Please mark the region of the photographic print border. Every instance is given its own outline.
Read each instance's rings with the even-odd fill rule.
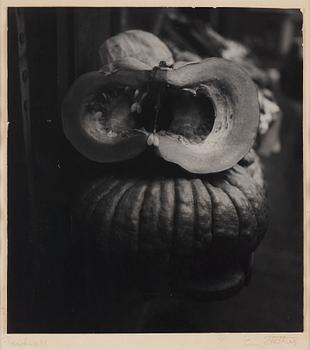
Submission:
[[[206,1],[149,1],[147,4],[143,1],[76,1],[63,0],[53,1],[46,0],[40,1],[8,1],[2,0],[1,5],[0,21],[1,25],[1,89],[1,116],[0,147],[1,171],[0,176],[1,192],[1,241],[0,245],[1,311],[1,349],[66,349],[126,349],[204,349],[208,348],[221,349],[265,348],[270,349],[309,349],[310,345],[309,320],[309,247],[309,236],[310,214],[309,197],[310,193],[309,178],[309,123],[309,83],[310,79],[309,68],[310,57],[309,52],[309,27],[310,21],[309,14],[310,6],[308,0],[290,1],[263,0],[258,2],[252,1],[222,1],[209,0],[206,4]],[[303,78],[304,96],[303,104],[304,172],[304,332],[300,333],[206,333],[158,334],[41,334],[7,334],[7,195],[7,80],[8,76],[7,67],[7,8],[11,6],[57,6],[79,7],[108,6],[113,7],[132,6],[199,7],[242,7],[289,8],[300,9],[303,13],[303,46],[304,68]]]

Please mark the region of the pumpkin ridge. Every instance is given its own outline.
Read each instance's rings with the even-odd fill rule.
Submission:
[[[176,178],[176,202],[178,203],[176,217],[176,228],[175,251],[175,258],[177,270],[176,271],[177,285],[178,289],[184,282],[187,279],[190,272],[191,263],[193,256],[193,247],[191,247],[193,240],[192,236],[193,234],[192,218],[193,214],[193,198],[192,187],[189,180],[182,178]]]
[[[236,166],[232,169],[236,172],[241,175],[242,175],[242,171],[245,171],[250,178],[252,179],[255,186],[258,192],[259,190],[260,194],[264,189],[264,188],[256,179],[255,175],[253,175],[250,173],[250,169],[251,165],[250,166],[246,168],[245,168],[238,164],[236,164]],[[253,166],[254,166],[254,162],[252,165]]]
[[[238,229],[238,219],[236,211],[228,196],[219,188],[212,185],[209,181],[205,183],[209,190],[210,196],[211,196],[214,210],[214,242],[221,242],[224,237],[225,243],[228,238],[232,242],[236,242],[236,229],[237,231],[237,236],[239,236]],[[222,195],[221,199],[217,198]],[[222,229],[225,225],[225,230]],[[220,226],[219,223],[219,219],[220,221]],[[232,221],[236,221],[235,223]]]
[[[132,183],[132,186],[130,186],[127,188],[125,190],[117,200],[116,207],[115,205],[114,211],[112,215],[110,229],[109,236],[113,235],[113,229],[114,227],[117,223],[115,219],[116,216],[118,212],[119,206],[120,206],[123,199],[128,192],[129,191],[138,183],[133,182],[135,183]]]
[[[94,198],[95,195],[99,193],[100,194],[102,193],[102,189],[104,189],[110,181],[116,180],[111,177],[104,177],[104,178],[98,181],[96,181],[94,185],[90,187],[86,188],[85,193],[86,191],[85,196],[83,196],[80,200],[80,202],[86,204],[86,211],[88,207],[89,200],[93,201],[97,201],[97,198]]]
[[[175,252],[179,255],[185,253],[187,257],[188,255],[192,254],[192,247],[188,250],[189,244],[189,238],[193,233],[193,222],[192,220],[194,208],[193,205],[193,198],[192,187],[190,181],[182,178],[178,178],[176,182],[177,184],[176,188],[177,190],[179,202],[177,220],[178,220],[177,227],[177,238],[176,242],[180,243]],[[189,199],[187,195],[192,198]],[[190,212],[190,215],[187,213]]]
[[[209,181],[205,179],[204,179],[203,183],[205,186],[206,190],[207,190],[211,200],[211,213],[212,221],[211,225],[212,229],[212,243],[214,246],[215,240],[215,213],[214,198],[213,193],[211,196],[211,192],[209,188],[207,183],[204,181]]]
[[[258,214],[261,219],[262,227],[265,227],[264,223],[266,222],[266,212],[264,204],[266,201],[265,191],[263,187],[257,182],[253,176],[252,176],[244,169],[239,165],[235,165],[237,166],[233,168],[234,172],[240,176],[242,176],[242,171],[244,171],[251,181],[252,179],[251,183],[253,187],[253,192],[254,194],[252,199],[255,206],[257,202],[257,210]],[[257,198],[258,196],[258,200],[254,200]]]
[[[196,249],[200,250],[204,250],[204,244],[206,249],[207,248],[212,244],[212,240],[211,225],[209,225],[207,233],[208,236],[206,240],[206,236],[204,233],[199,234],[199,231],[206,231],[201,229],[199,226],[200,217],[199,214],[199,203],[198,199],[201,198],[207,203],[209,201],[205,199],[206,194],[207,195],[210,203],[210,205],[206,205],[206,209],[204,204],[204,209],[205,207],[204,213],[206,213],[211,223],[211,221],[212,221],[209,214],[209,211],[212,207],[211,199],[208,191],[200,178],[198,178],[193,181],[193,190],[197,197],[196,202],[197,208],[196,206],[198,222],[197,234],[196,238],[198,238],[196,244]],[[201,241],[200,246],[201,244],[201,247],[197,247],[199,246],[199,241]],[[202,189],[205,193],[203,194],[201,193]]]
[[[162,213],[162,211],[166,201],[165,194],[165,189],[166,191],[165,185],[169,183],[167,178],[166,180],[161,180],[160,183],[160,199],[159,199],[161,204],[159,209],[158,218],[159,218],[158,223],[158,230],[163,233],[164,255],[165,261],[166,271],[164,275],[164,281],[169,289],[171,286],[170,273],[169,275],[171,263],[171,231],[170,233],[168,226],[167,228],[167,223],[169,223],[169,218],[168,213],[169,213],[166,209],[165,214],[166,214],[163,218]],[[162,227],[161,222],[162,219],[165,222],[164,227]]]
[[[258,232],[258,226],[257,219],[254,212],[253,208],[250,203],[249,201],[240,189],[236,187],[229,184],[227,180],[223,180],[223,183],[224,187],[225,185],[233,187],[235,191],[240,192],[246,201],[248,205],[247,213],[248,211],[252,214],[255,221],[255,229],[251,228],[250,223],[252,218],[242,219],[243,217],[240,211],[240,208],[236,201],[236,200],[233,195],[230,194],[228,190],[226,191],[227,195],[231,198],[232,202],[235,203],[236,209],[239,214],[240,224],[240,241],[243,241],[242,237],[242,233],[248,231],[252,232],[255,231],[254,238],[254,242],[250,244],[252,248],[256,246],[257,244],[258,237],[256,233]],[[244,228],[245,224],[249,228]],[[248,235],[249,234],[244,235],[247,237]]]
[[[191,182],[194,202],[194,229],[193,240],[194,238],[193,247],[193,253],[194,257],[198,254],[197,260],[198,259],[199,261],[201,252],[203,256],[206,251],[204,248],[208,248],[208,241],[206,244],[204,241],[204,236],[201,232],[200,234],[201,229],[199,226],[199,220],[200,222],[199,213],[199,208],[198,199],[201,194],[198,190],[197,185],[198,181],[203,187],[203,183],[200,178],[196,178],[198,179],[195,179]],[[194,258],[192,265],[193,263],[193,269],[195,269],[195,260]],[[212,243],[212,236],[211,238],[211,245]],[[209,197],[209,193],[207,191],[208,195]],[[205,243],[205,247],[204,246]]]
[[[141,233],[146,236],[141,237],[140,242],[144,242],[146,237],[147,239],[151,234],[151,239],[153,239],[154,232],[156,231],[156,227],[155,227],[158,223],[158,221],[155,216],[153,216],[154,212],[156,215],[156,208],[154,208],[154,205],[158,205],[158,203],[155,203],[154,197],[152,191],[154,190],[152,189],[156,187],[156,179],[154,179],[148,183],[145,194],[145,200],[142,206],[141,219],[140,217],[141,229]],[[152,225],[147,224],[152,221]]]
[[[193,201],[193,238],[192,247],[192,251],[193,257],[195,254],[195,249],[197,238],[197,221],[198,219],[196,214],[197,206],[198,205],[196,196],[193,194],[195,194],[193,181],[190,181],[191,188]]]
[[[159,202],[162,203],[164,202],[163,193],[164,195],[164,181],[160,181],[160,193]],[[161,230],[161,226],[160,224],[161,218],[162,220],[160,213],[161,215],[161,210],[162,206],[161,204],[159,211],[159,212],[158,229]],[[165,238],[165,243],[168,247],[169,245],[169,241],[167,235]]]
[[[160,207],[159,205],[158,215],[157,228],[158,232],[161,232],[161,227],[160,222],[161,218],[160,213],[161,215],[161,211],[163,200],[163,181],[159,181],[159,199]],[[168,246],[169,242],[166,234],[165,233],[167,232],[163,232],[163,236],[161,237],[163,242],[165,246],[165,248]]]
[[[135,185],[137,188],[136,200],[135,202],[137,206],[135,209],[137,210],[137,214],[138,222],[135,235],[136,235],[135,239],[133,240],[131,239],[132,242],[131,247],[133,254],[139,254],[139,244],[140,240],[139,236],[141,231],[140,228],[141,216],[141,212],[145,195],[145,190],[146,192],[147,185],[143,183],[136,183]],[[133,210],[134,207],[130,208]]]
[[[95,227],[96,223],[100,223],[100,226],[105,228],[104,232],[99,231],[100,233],[97,238],[98,238],[102,247],[107,250],[108,256],[111,252],[109,251],[111,247],[104,247],[105,244],[110,243],[110,233],[112,220],[115,212],[115,208],[119,202],[119,198],[122,197],[124,191],[125,191],[132,186],[131,182],[122,183],[122,181],[119,185],[114,187],[105,198],[105,201],[101,200],[99,205],[98,205],[93,213],[92,217],[94,217]],[[103,205],[103,211],[100,210]],[[106,205],[108,202],[108,206]]]
[[[258,227],[257,220],[252,207],[247,199],[240,189],[235,186],[232,186],[227,180],[223,179],[220,181],[218,181],[218,185],[230,198],[232,202],[235,206],[238,216],[239,220],[239,241],[240,245],[246,244],[252,251],[257,244],[258,234]],[[244,198],[242,199],[237,198],[241,195]],[[254,219],[254,223],[252,228],[251,223]],[[243,208],[244,205],[247,207],[245,211]],[[244,200],[244,204],[242,202]]]
[[[157,287],[167,283],[167,279],[166,268],[168,259],[167,258],[168,254],[167,250],[165,233],[164,230],[160,230],[160,213],[162,205],[161,200],[161,184],[159,179],[155,178],[150,183],[145,194],[145,201],[142,209],[141,228],[141,233],[142,235],[140,241],[140,262],[143,269],[143,280],[145,279],[149,280],[151,278],[150,284]]]
[[[262,226],[258,217],[257,212],[252,202],[246,194],[246,192],[240,189],[240,190],[248,201],[250,206],[250,209],[251,207],[253,212],[255,219],[256,217],[257,226],[257,230],[258,234],[256,242],[256,246],[259,243],[262,230]],[[237,185],[236,187],[235,185],[234,187],[238,189]],[[231,185],[233,186],[232,183]]]
[[[241,227],[241,220],[239,210],[234,201],[228,192],[229,191],[225,191],[225,189],[220,185],[222,185],[221,182],[223,181],[219,180],[217,181],[210,181],[211,185],[220,189],[224,192],[231,202],[235,210],[237,219],[238,221],[238,245],[240,245],[241,239],[240,235]]]
[[[195,179],[191,182],[193,197],[194,204],[193,206],[194,208],[193,213],[194,211],[193,230],[193,253],[192,266],[192,270],[194,273],[201,259],[201,255],[204,255],[201,248],[201,245],[203,245],[202,236],[201,238],[199,223],[200,218],[199,217],[199,210],[198,199],[199,193],[196,187],[196,182],[198,181],[202,182],[201,181],[200,179]]]
[[[142,233],[141,225],[141,221],[143,209],[144,204],[145,200],[145,194],[148,187],[148,186],[146,183],[144,186],[143,195],[142,197],[140,206],[138,216],[139,220],[138,227],[137,247],[137,253],[138,259],[141,255],[141,231]]]
[[[102,193],[100,190],[100,194],[93,202],[93,206],[89,205],[89,207],[86,213],[87,217],[86,218],[87,221],[87,219],[91,221],[92,218],[94,214],[101,202],[106,196],[110,194],[110,192],[114,190],[116,187],[121,185],[121,184],[120,180],[116,179],[114,181],[108,184],[108,187],[105,187]]]
[[[246,165],[245,165],[238,163],[238,165],[245,169],[254,181],[260,191],[264,191],[266,190],[263,172],[262,170],[262,166],[261,162],[259,158],[256,154],[254,150],[252,150],[253,158],[252,162],[250,164]]]
[[[74,207],[74,216],[82,221],[83,221],[83,217],[85,217],[87,212],[89,208],[89,201],[91,200],[93,192],[98,193],[98,187],[107,182],[108,178],[103,178],[98,181],[94,182],[89,186],[85,186],[84,190],[82,192],[79,196],[77,201],[79,205]]]
[[[254,214],[257,221],[258,227],[259,225],[259,220],[256,211],[256,209],[252,201],[248,195],[248,194],[245,188],[241,187],[240,189],[236,184],[236,183],[231,182],[231,180],[228,174],[225,174],[225,178],[230,185],[240,190],[245,197],[248,201],[252,209]]]
[[[111,222],[110,231],[108,237],[110,242],[109,246],[113,255],[113,265],[117,265],[117,269],[121,274],[121,279],[126,276],[133,267],[134,256],[131,247],[131,240],[132,234],[137,228],[134,221],[132,212],[134,203],[131,207],[128,203],[131,203],[132,196],[134,195],[132,191],[135,191],[135,187],[137,183],[135,183],[124,191],[119,199],[117,204],[114,210],[114,213]]]
[[[172,268],[173,264],[172,254],[173,250],[173,241],[175,213],[176,207],[175,209],[176,204],[175,199],[175,184],[174,179],[169,177],[168,179],[162,178],[161,182],[162,192],[161,191],[162,196],[161,203],[162,203],[160,212],[162,221],[160,221],[161,225],[161,229],[166,233],[166,244],[165,248],[167,253],[167,269],[168,273],[167,276],[171,276],[173,272]],[[171,290],[172,283],[171,277],[167,277],[167,284]]]
[[[243,169],[245,174],[239,173],[241,172],[234,171],[235,174],[231,173],[226,174],[225,177],[229,183],[233,186],[237,187],[245,196],[248,200],[250,204],[253,209],[254,214],[257,220],[259,241],[261,240],[265,233],[266,227],[265,223],[266,219],[264,212],[265,211],[264,206],[265,200],[263,195],[261,190],[260,192],[252,183],[252,177]],[[254,187],[255,193],[253,193],[253,188],[244,185],[244,180],[248,183]],[[240,179],[240,177],[244,175],[250,179]],[[257,196],[260,198],[257,200]],[[234,168],[230,170],[235,170]]]
[[[176,219],[177,221],[177,200],[176,195],[177,197],[176,190],[176,180],[177,179],[173,178],[173,182],[174,186],[173,185],[174,192],[173,211],[172,232],[172,237],[170,253],[170,261],[169,259],[170,265],[170,269],[171,273],[168,275],[172,276],[170,278],[170,289],[171,293],[174,289],[175,291],[176,283],[176,273],[177,269],[176,264],[176,258],[175,253],[176,243],[177,229],[176,231],[177,224]]]
[[[215,220],[214,210],[213,199],[211,196],[210,192],[205,182],[206,181],[208,181],[204,178],[205,179],[201,179],[201,181],[207,192],[209,196],[211,204],[210,208],[211,210],[211,231],[210,229],[211,235],[211,241],[210,245],[213,245],[214,243],[214,232],[215,228],[214,224]]]
[[[108,178],[104,177],[106,178],[102,178],[95,182],[92,182],[90,187],[86,187],[82,193],[79,197],[79,202],[83,203],[84,204],[86,200],[90,197],[90,193],[96,189],[99,186],[103,183],[107,181]]]
[[[158,208],[160,204],[158,200],[155,196],[160,196],[160,189],[159,185],[155,179],[148,184],[145,194],[145,200],[142,207],[142,215],[140,220],[141,224],[141,231],[144,236],[139,240],[142,242],[147,241],[150,239],[153,246],[154,244],[155,232],[157,232],[158,218]],[[156,245],[157,241],[154,247],[158,248]],[[149,223],[150,222],[153,224],[149,225]],[[155,194],[152,192],[155,191]]]

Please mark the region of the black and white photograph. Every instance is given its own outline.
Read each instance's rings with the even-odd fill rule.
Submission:
[[[300,333],[304,332],[303,82],[303,12],[298,8],[204,7],[19,7],[7,9],[7,106],[8,110],[7,169],[7,334],[74,334],[165,333]]]

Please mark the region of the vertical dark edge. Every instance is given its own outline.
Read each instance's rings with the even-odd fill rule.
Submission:
[[[120,13],[120,26],[119,30],[120,32],[125,31],[128,29],[129,12],[128,8],[124,7],[122,7],[119,9]]]
[[[63,100],[76,75],[75,44],[74,21],[74,16],[75,8],[56,8],[56,46],[57,52],[56,57],[57,61],[56,65],[57,85],[57,122],[60,142],[57,151],[57,156],[60,161],[61,166],[58,186],[61,190],[61,195],[63,198],[61,219],[62,223],[63,236],[61,240],[62,248],[62,266],[58,266],[62,271],[62,277],[61,281],[57,283],[57,289],[61,300],[61,304],[59,312],[62,314],[66,331],[70,333],[73,319],[72,312],[74,304],[74,288],[73,283],[75,279],[75,275],[73,272],[73,265],[74,263],[72,258],[73,250],[71,243],[73,234],[71,229],[70,218],[69,198],[70,188],[70,179],[74,173],[71,169],[72,158],[71,149],[62,132],[61,108]]]
[[[161,33],[163,28],[164,22],[166,18],[166,13],[164,9],[162,8],[158,9],[157,10],[157,14],[151,31],[157,36],[160,36]]]
[[[72,11],[66,8],[62,9],[57,9],[56,13],[57,29],[57,79],[58,107],[60,107],[62,101],[68,88],[73,80],[75,70],[73,62],[73,49],[74,45],[73,40],[73,31],[72,24],[73,20]]]
[[[15,8],[15,15],[17,27],[17,31],[19,66],[20,85],[21,97],[22,111],[21,115],[23,128],[23,132],[27,171],[29,199],[30,210],[33,216],[33,223],[35,222],[36,216],[35,194],[33,162],[32,140],[30,112],[29,83],[29,72],[27,58],[26,32],[24,16],[24,11],[20,8]]]
[[[115,7],[117,8],[112,8],[111,13],[111,34],[114,35],[118,34],[121,30],[122,15],[121,10],[122,9]]]
[[[32,138],[31,115],[31,110],[29,88],[29,72],[27,52],[27,31],[25,23],[25,17],[23,8],[15,8],[15,14],[17,31],[18,53],[19,76],[21,103],[21,112],[23,135],[23,139],[25,154],[25,163],[26,167],[28,204],[29,226],[26,235],[26,257],[31,251],[31,255],[27,261],[29,265],[26,271],[30,273],[29,280],[29,284],[26,289],[29,293],[29,299],[26,308],[26,312],[31,312],[31,305],[35,305],[38,297],[39,287],[40,265],[40,258],[42,251],[41,239],[39,235],[37,224],[38,215],[37,210],[37,200],[35,184],[34,161]]]
[[[107,8],[80,8],[64,8],[56,10],[57,44],[57,78],[58,120],[61,144],[58,148],[59,157],[61,161],[61,174],[59,186],[66,198],[64,218],[65,222],[64,240],[65,252],[63,272],[65,277],[63,283],[62,308],[61,312],[65,315],[67,322],[65,326],[66,332],[78,332],[91,331],[91,325],[101,321],[91,312],[93,300],[83,291],[88,288],[81,288],[81,284],[87,284],[92,275],[85,279],[81,278],[81,261],[91,265],[91,259],[89,255],[83,256],[79,255],[80,249],[77,237],[78,233],[72,225],[70,220],[72,207],[85,181],[83,176],[84,172],[88,172],[88,164],[85,160],[73,147],[65,137],[61,129],[61,108],[63,100],[75,79],[83,73],[100,68],[100,61],[98,51],[99,45],[111,35],[110,20],[111,9]]]
[[[25,160],[25,155],[23,141],[23,132],[19,116],[21,113],[21,92],[19,86],[18,50],[17,45],[17,31],[15,13],[15,8],[8,8],[8,63],[8,137],[8,206],[8,228],[7,226],[8,240],[7,299],[7,331],[10,333],[15,331],[25,321],[26,309],[27,307],[25,301],[29,295],[29,289],[25,290],[21,296],[19,293],[20,288],[25,286],[26,264],[27,259],[24,248],[28,244],[25,235],[20,234],[20,227],[28,227],[29,218],[22,214],[28,209],[27,192],[27,178],[20,175],[26,173]]]

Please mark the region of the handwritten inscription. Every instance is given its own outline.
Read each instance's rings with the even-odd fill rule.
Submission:
[[[288,345],[292,345],[296,346],[297,345],[297,341],[296,336],[278,335],[274,335],[270,336],[266,336],[264,340],[264,345],[284,344]]]
[[[251,347],[258,347],[262,348],[274,345],[285,345],[296,346],[297,344],[297,340],[296,336],[292,335],[293,336],[285,335],[267,335],[258,339],[256,338],[246,337],[245,340],[245,345]]]
[[[24,338],[15,339],[5,338],[7,339],[2,339],[2,343],[5,344],[7,344],[11,346],[22,347],[40,347],[45,346],[47,343],[47,341],[43,339],[37,340],[30,339]]]

